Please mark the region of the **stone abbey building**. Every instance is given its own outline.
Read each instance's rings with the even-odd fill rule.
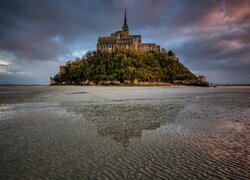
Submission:
[[[109,36],[105,36],[101,37],[98,38],[97,47],[97,51],[103,51],[112,52],[117,49],[128,49],[138,51],[136,52],[143,51],[147,51],[160,52],[160,46],[154,43],[142,43],[140,35],[130,35],[129,32],[129,28],[127,24],[126,10],[125,9],[124,23],[121,31],[117,31]]]

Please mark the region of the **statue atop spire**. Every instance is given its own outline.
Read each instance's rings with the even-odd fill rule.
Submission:
[[[122,29],[128,29],[127,21],[126,10],[125,8],[124,22]]]

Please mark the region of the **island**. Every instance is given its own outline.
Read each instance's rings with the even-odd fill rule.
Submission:
[[[204,76],[200,76],[198,77],[188,70],[179,60],[175,53],[171,50],[168,51],[155,43],[142,43],[141,36],[139,35],[130,35],[127,20],[126,12],[125,10],[124,22],[121,31],[112,32],[110,36],[98,37],[96,50],[89,51],[81,58],[77,58],[72,61],[68,61],[64,66],[60,66],[58,74],[50,78],[50,84],[53,85],[124,85],[147,86],[157,86],[180,85],[207,86],[209,85]]]

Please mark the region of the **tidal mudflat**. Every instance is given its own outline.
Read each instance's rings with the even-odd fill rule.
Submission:
[[[250,88],[236,87],[230,88],[170,87],[66,87],[33,86],[35,87],[0,87],[0,179],[26,178],[77,179],[94,179],[98,178],[115,179],[177,179],[190,178],[205,179],[209,178],[214,179],[250,179]]]

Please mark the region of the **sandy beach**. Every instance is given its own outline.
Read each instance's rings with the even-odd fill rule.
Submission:
[[[1,86],[0,94],[0,179],[23,178],[36,178],[67,179],[78,178],[87,179],[91,178],[124,179],[175,179],[192,178],[205,179],[210,178],[246,179],[250,178],[250,138],[250,87],[225,87],[211,88],[189,87],[95,87],[65,86],[61,87],[53,86],[29,86],[7,87]]]

